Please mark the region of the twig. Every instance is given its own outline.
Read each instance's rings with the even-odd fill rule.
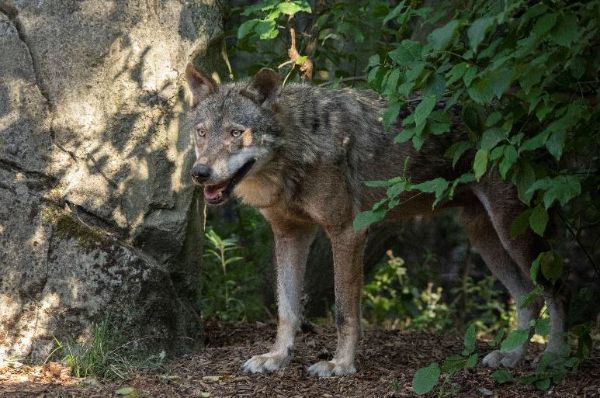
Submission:
[[[234,76],[228,55],[228,53],[226,47],[226,42],[223,38],[222,42],[221,53],[221,55],[227,67],[229,75],[230,80],[234,80]]]
[[[585,255],[592,266],[595,272],[596,278],[600,280],[600,268],[595,262],[589,253],[580,240],[578,236],[573,229],[570,224],[563,215],[560,209],[557,213],[569,232],[572,234],[576,242]]]
[[[288,55],[290,60],[294,65],[293,70],[297,64],[297,61],[301,56],[297,49],[296,40],[296,34],[295,29],[292,25],[294,21],[293,16],[288,19],[290,38],[290,47],[288,50]],[[301,78],[304,80],[312,80],[313,65],[312,61],[307,56],[300,66]]]

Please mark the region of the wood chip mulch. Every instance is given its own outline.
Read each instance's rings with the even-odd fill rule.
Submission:
[[[241,363],[253,355],[266,352],[274,338],[275,328],[274,324],[222,323],[207,323],[205,330],[206,348],[201,352],[179,358],[170,362],[160,371],[141,371],[125,380],[99,382],[92,378],[78,379],[71,376],[66,368],[57,363],[35,366],[9,364],[0,367],[0,397],[197,397],[201,398],[212,397],[378,397],[387,398],[415,396],[410,387],[415,370],[433,361],[439,361],[451,354],[459,353],[462,349],[462,338],[458,336],[440,335],[416,331],[400,331],[366,330],[357,361],[358,373],[351,377],[315,378],[307,375],[306,368],[312,363],[330,357],[335,349],[335,329],[327,327],[313,327],[298,336],[295,357],[286,369],[272,374],[247,375],[240,370]],[[518,383],[499,385],[490,378],[491,370],[481,367],[455,376],[445,388],[443,396],[466,397],[600,397],[600,357],[596,351],[595,358],[585,363],[578,373],[570,376],[561,384],[546,392]],[[533,349],[523,369],[516,371],[517,375],[526,371],[534,355],[539,352],[539,347]],[[477,348],[480,358],[490,350],[486,343],[480,343]]]

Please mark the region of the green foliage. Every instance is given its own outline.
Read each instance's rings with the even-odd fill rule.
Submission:
[[[524,202],[538,204],[530,214],[529,226],[536,234],[543,235],[548,222],[547,210],[558,201],[563,207],[582,194],[598,165],[598,80],[600,68],[595,49],[600,45],[598,3],[572,3],[554,2],[552,6],[540,3],[531,8],[525,1],[513,1],[504,6],[493,6],[490,2],[478,1],[466,10],[445,8],[435,11],[426,7],[414,8],[407,5],[395,10],[393,20],[397,20],[401,30],[407,30],[410,23],[433,24],[441,12],[452,18],[446,24],[432,31],[423,42],[407,39],[391,42],[388,49],[381,49],[368,65],[368,81],[371,87],[382,93],[389,101],[386,125],[390,126],[402,108],[415,101],[415,94],[420,100],[412,115],[402,121],[403,129],[397,136],[397,142],[411,141],[418,150],[429,136],[440,134],[433,106],[446,95],[452,94],[445,108],[447,112],[454,103],[462,104],[464,122],[470,130],[469,139],[456,144],[447,154],[455,162],[470,148],[477,149],[473,161],[473,174],[478,181],[491,169],[497,169],[503,178],[510,180],[516,185]],[[435,192],[437,202],[450,195],[453,184],[449,183],[446,188]],[[582,163],[560,161],[567,156],[583,159]],[[484,124],[480,119],[484,115],[489,115]],[[389,79],[399,73],[400,78]]]
[[[433,363],[428,366],[420,369],[416,371],[413,378],[412,387],[416,394],[421,395],[431,391],[438,382],[441,372],[439,365],[437,363]]]
[[[84,342],[68,342],[64,343],[55,338],[55,347],[47,359],[57,358],[72,370],[73,375],[77,377],[84,377],[93,376],[112,379],[125,379],[135,370],[139,369],[158,368],[163,364],[166,356],[164,350],[157,354],[147,355],[133,349],[134,342],[129,341],[121,329],[110,319],[107,318],[93,326],[91,338]]]
[[[488,336],[492,336],[509,327],[514,323],[514,308],[508,306],[501,290],[496,286],[497,282],[496,278],[491,275],[488,275],[481,279],[476,280],[469,276],[465,278],[462,285],[451,290],[451,294],[455,297],[450,306],[455,318],[462,322],[471,321],[481,335]]]
[[[240,248],[235,237],[223,238],[216,233],[214,229],[209,228],[205,235],[207,244],[204,257],[201,297],[201,312],[204,319],[238,320],[256,319],[264,310],[259,296],[256,295],[257,279],[252,267],[245,267],[244,258],[238,255]]]
[[[237,33],[237,38],[241,40],[244,39],[250,40],[255,39],[266,40],[275,38],[279,35],[278,24],[282,18],[292,16],[299,12],[311,12],[311,8],[307,1],[303,0],[292,0],[284,2],[276,0],[262,0],[257,4],[245,7],[241,15],[246,16],[257,16],[257,18],[247,20],[239,26]]]
[[[500,349],[503,352],[508,352],[513,350],[523,345],[529,338],[529,330],[516,329],[510,332],[506,338],[502,343]]]
[[[498,383],[501,384],[512,382],[514,379],[512,375],[508,370],[502,369],[498,369],[491,374],[492,379]]]
[[[394,327],[401,325],[407,328],[435,330],[444,330],[452,324],[451,313],[448,307],[442,301],[442,287],[434,288],[430,282],[425,289],[418,287],[409,277],[402,258],[395,256],[392,252],[387,251],[388,260],[379,266],[371,281],[363,287],[363,317],[371,323]]]
[[[478,356],[475,351],[476,347],[476,327],[472,324],[467,329],[465,333],[464,344],[464,348],[461,354],[447,357],[443,362],[440,369],[439,364],[435,362],[426,367],[420,369],[415,373],[412,384],[413,390],[419,395],[431,392],[438,384],[440,376],[443,372],[444,378],[444,382],[437,388],[440,390],[438,395],[443,395],[444,388],[453,376],[462,371],[474,368],[477,363]]]

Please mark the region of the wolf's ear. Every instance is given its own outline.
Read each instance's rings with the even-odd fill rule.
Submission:
[[[254,77],[251,86],[257,91],[259,95],[258,102],[262,103],[270,98],[274,98],[278,93],[281,85],[279,77],[277,73],[273,69],[267,68],[261,68]]]
[[[190,63],[186,66],[185,76],[186,80],[192,94],[192,106],[196,106],[201,100],[216,92],[218,89],[218,84],[209,76],[198,70]]]

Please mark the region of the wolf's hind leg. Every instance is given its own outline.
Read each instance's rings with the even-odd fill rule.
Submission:
[[[331,361],[319,361],[308,368],[309,374],[322,377],[333,376],[342,376],[356,373],[354,362],[356,349],[360,335],[360,301],[363,277],[363,253],[367,234],[363,232],[355,232],[350,225],[349,227],[340,231],[327,231],[331,240],[334,260],[334,275],[336,314],[336,322],[338,338],[335,356]]]
[[[523,273],[521,269],[513,260],[503,246],[484,208],[478,204],[464,209],[462,217],[472,245],[479,253],[494,276],[498,278],[507,289],[517,304],[517,328],[522,329],[529,329],[529,323],[539,312],[541,305],[540,300],[523,309],[519,304],[520,298],[533,289],[533,285]],[[512,351],[504,353],[498,350],[494,350],[483,358],[482,362],[485,366],[496,368],[502,365],[506,367],[515,367],[523,358],[526,352],[526,343],[520,347]]]
[[[315,227],[307,227],[281,230],[274,226],[277,276],[278,324],[276,341],[268,353],[254,356],[245,362],[242,367],[246,372],[258,373],[276,371],[287,365],[291,359],[295,336],[301,322],[300,303],[304,274],[308,253],[316,231]]]
[[[525,208],[518,200],[513,187],[505,184],[491,184],[488,186],[474,191],[486,209],[502,244],[509,254],[529,280],[529,270],[532,263],[539,254],[549,248],[547,243],[540,237],[536,235],[531,231],[527,231],[516,239],[510,239],[510,229],[513,221]],[[563,290],[555,290],[553,286],[545,285],[543,292],[543,296],[550,318],[550,332],[548,344],[545,351],[557,354],[562,354],[569,348],[565,337],[566,323],[567,293]]]

